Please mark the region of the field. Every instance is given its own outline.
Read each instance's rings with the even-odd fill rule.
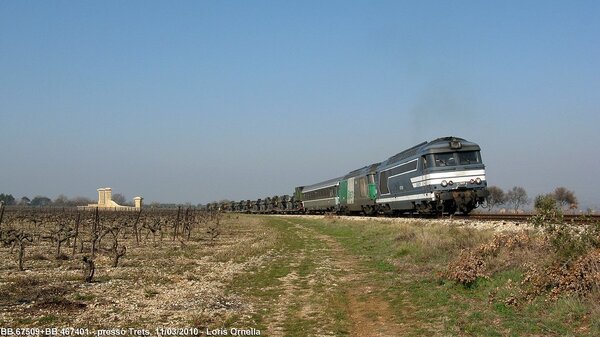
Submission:
[[[306,336],[596,336],[600,334],[600,308],[598,304],[598,260],[591,259],[590,250],[571,255],[573,268],[591,266],[591,275],[579,283],[568,278],[573,269],[557,270],[559,281],[547,280],[561,252],[553,248],[552,238],[530,226],[477,224],[466,221],[353,219],[329,216],[262,216],[200,213],[196,211],[180,210],[154,213],[109,212],[28,214],[21,211],[5,214],[2,222],[3,240],[20,230],[31,237],[23,240],[22,272],[19,267],[19,244],[14,240],[0,248],[0,328],[81,328],[89,334],[105,329],[141,335],[197,334],[220,335]],[[95,271],[91,279],[84,258],[93,258]],[[500,233],[501,228],[511,228],[508,232]]]

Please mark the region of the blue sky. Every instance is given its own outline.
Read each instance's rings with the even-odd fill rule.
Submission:
[[[148,201],[204,203],[224,198],[243,199],[290,193],[294,186],[312,184],[386,158],[421,141],[454,134],[481,144],[490,184],[506,188],[523,185],[532,197],[562,185],[574,191],[584,207],[600,207],[595,177],[600,170],[600,131],[600,3],[596,1],[289,1],[1,1],[0,6],[0,139],[3,154],[0,192],[20,196],[57,195],[96,197],[97,187],[109,186],[130,198],[140,194]]]

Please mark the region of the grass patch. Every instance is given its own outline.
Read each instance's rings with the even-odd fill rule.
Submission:
[[[97,296],[92,294],[88,294],[76,293],[73,295],[73,299],[77,301],[91,301],[97,298]]]
[[[52,315],[45,315],[38,319],[38,323],[41,324],[50,324],[58,322],[59,320],[58,316]]]

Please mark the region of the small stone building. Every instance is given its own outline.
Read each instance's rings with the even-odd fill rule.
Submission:
[[[142,202],[143,198],[139,196],[133,198],[134,203],[134,207],[128,206],[123,206],[118,204],[112,200],[112,188],[108,187],[104,188],[98,188],[98,204],[90,204],[86,206],[82,206],[78,208],[85,209],[92,209],[99,208],[97,209],[116,210],[140,210],[142,206]]]

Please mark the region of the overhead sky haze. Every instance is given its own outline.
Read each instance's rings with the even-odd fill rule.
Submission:
[[[60,1],[1,1],[0,6],[0,141],[2,145],[0,191],[17,197],[43,195],[53,198],[60,194],[97,198],[96,188],[108,186],[130,198],[140,194],[146,201],[205,203],[222,199],[251,199],[277,194],[290,194],[295,186],[312,184],[385,159],[420,142],[453,135],[481,144],[489,184],[501,187],[523,186],[531,197],[563,186],[574,191],[582,207],[600,208],[596,176],[600,169],[600,4],[596,1],[464,1],[456,2],[434,1],[119,1],[86,2]]]

